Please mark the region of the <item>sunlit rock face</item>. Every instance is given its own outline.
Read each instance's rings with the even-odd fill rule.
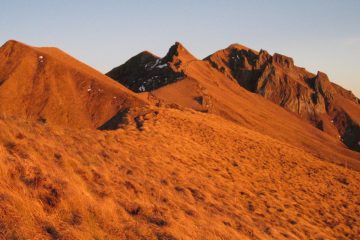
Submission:
[[[326,74],[319,71],[317,74],[309,73],[306,69],[295,66],[292,58],[276,53],[272,55],[263,50],[258,52],[238,44],[233,44],[227,48],[219,51],[204,59],[210,62],[213,67],[225,74],[228,78],[236,81],[243,87],[252,92],[256,93],[298,115],[320,129],[339,139],[352,149],[359,151],[360,149],[359,143],[360,139],[359,128],[359,117],[355,117],[359,114],[359,99],[355,97],[352,93],[331,82]]]

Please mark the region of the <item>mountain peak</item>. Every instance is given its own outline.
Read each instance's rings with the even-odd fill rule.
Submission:
[[[258,52],[254,50],[243,45],[236,43],[234,43],[230,45],[225,49],[230,50],[231,50],[235,49],[239,51],[243,50],[246,51],[251,51],[256,53]]]
[[[138,54],[130,59],[131,61],[135,61],[137,65],[138,64],[144,64],[150,61],[155,61],[153,60],[159,59],[159,57],[148,51],[143,51]]]
[[[11,39],[9,40],[4,43],[2,47],[10,46],[17,45],[26,45],[16,40],[12,39]]]
[[[114,79],[133,91],[138,92],[150,91],[171,83],[175,82],[185,77],[185,70],[188,62],[198,60],[179,42],[175,42],[170,48],[165,57],[160,58],[146,51],[143,52],[133,57],[123,64],[113,69],[109,72],[106,75]]]
[[[64,55],[64,54],[68,55],[60,49],[59,49],[55,47],[37,47],[29,45],[26,44],[16,40],[9,40],[3,44],[0,48],[0,51],[8,57],[14,54],[18,54],[18,58],[20,56],[24,56],[28,54],[49,55]]]
[[[7,55],[11,54],[15,49],[21,50],[22,51],[26,49],[33,49],[33,48],[25,44],[15,40],[9,40],[3,44],[0,48],[0,51],[4,51],[9,53]]]
[[[174,62],[174,60],[180,60],[183,62],[187,62],[195,60],[198,60],[179,42],[175,42],[175,44],[171,46],[168,52],[164,58],[163,57],[163,62]]]
[[[184,47],[183,44],[177,41],[176,41],[174,45],[180,47]]]
[[[294,66],[294,62],[292,58],[278,53],[274,53],[273,56],[273,60],[274,62],[279,64],[284,67],[289,68],[295,67]]]

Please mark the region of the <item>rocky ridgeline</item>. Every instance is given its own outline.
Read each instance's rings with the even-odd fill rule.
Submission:
[[[356,109],[355,116],[359,111],[360,100],[350,92],[335,84],[330,82],[326,74],[319,71],[316,75],[296,66],[292,58],[277,53],[270,55],[266,50],[255,51],[239,44],[233,44],[227,48],[216,52],[203,60],[209,62],[213,69],[222,72],[225,80],[235,81],[249,91],[256,93],[296,114],[301,118],[309,122],[318,128],[339,139],[352,149],[360,152],[360,130],[359,123],[350,112],[347,102],[351,102],[352,108]],[[110,71],[107,75],[134,91],[139,92],[151,91],[188,77],[186,71],[187,66],[193,61],[199,61],[184,48],[178,41],[170,49],[165,57],[160,58],[148,52],[143,52],[132,58],[122,65]]]
[[[344,98],[348,101],[352,102],[359,107],[360,101],[350,92],[330,82],[328,76],[320,71],[315,75],[302,68],[295,66],[292,58],[276,53],[272,56],[263,49],[259,52],[249,49],[232,45],[227,49],[215,53],[204,60],[210,62],[213,67],[226,74],[229,78],[234,79],[243,87],[252,92],[256,93],[294,113],[313,124],[318,128],[338,138],[351,148],[355,150],[359,151],[360,131],[359,124],[343,107]]]

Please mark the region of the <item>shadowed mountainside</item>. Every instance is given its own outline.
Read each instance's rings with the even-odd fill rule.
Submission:
[[[130,59],[124,64],[110,71],[106,75],[118,81],[128,88],[135,92],[141,92],[153,90],[182,79],[184,78],[184,67],[190,62],[197,59],[187,51],[180,43],[176,42],[169,50],[166,56],[162,58],[160,58],[146,51],[142,52]]]

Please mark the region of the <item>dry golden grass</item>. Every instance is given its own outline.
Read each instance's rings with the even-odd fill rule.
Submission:
[[[224,74],[214,69],[211,64],[205,61],[187,61],[185,58],[184,72],[187,77],[181,80],[144,94],[148,94],[150,100],[160,105],[171,105],[176,104],[184,108],[190,108],[198,111],[211,113],[227,119],[247,128],[272,137],[300,148],[324,160],[337,163],[338,164],[347,165],[353,169],[360,170],[360,153],[348,149],[340,140],[337,133],[335,137],[316,128],[308,122],[297,115],[286,110],[282,107],[270,101],[259,95],[248,91],[239,85],[236,80],[228,77],[229,74]],[[340,101],[342,107],[346,108],[346,112],[351,113],[352,120],[360,117],[360,105],[356,105],[345,99],[339,98],[335,101]],[[233,45],[237,48],[245,48],[240,45]],[[350,130],[356,132],[356,128]]]
[[[98,128],[119,112],[132,107],[136,107],[146,105],[146,103],[128,89],[102,74],[58,49],[54,48],[40,48],[32,47],[16,41],[9,41],[0,48],[0,113],[9,116],[14,116],[35,120],[40,120],[52,124],[71,126],[79,128]]]
[[[159,114],[145,120],[142,132],[133,125],[115,131],[102,131],[64,128],[6,118],[0,119],[0,226],[0,238],[7,239],[193,239],[357,239],[360,234],[360,173],[323,161],[300,149],[209,114],[171,109],[158,109]]]

